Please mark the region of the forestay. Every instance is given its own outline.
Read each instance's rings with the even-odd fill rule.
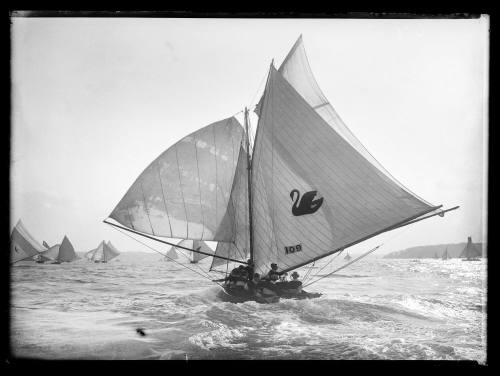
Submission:
[[[296,268],[375,235],[397,225],[436,209],[397,184],[334,130],[272,65],[262,103],[252,162],[254,256],[257,272],[266,272],[271,262],[276,262],[284,271]]]
[[[231,117],[211,124],[185,137],[164,152],[148,166],[136,180],[109,216],[127,227],[140,232],[162,237],[202,240],[225,241],[234,241],[234,222],[228,204],[243,136],[243,128],[235,118]]]

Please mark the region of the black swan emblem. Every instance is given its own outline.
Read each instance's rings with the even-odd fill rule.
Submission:
[[[294,216],[298,216],[315,213],[321,206],[323,202],[323,197],[315,200],[314,199],[318,191],[310,191],[305,193],[300,197],[300,193],[297,189],[293,189],[290,193],[290,197],[294,202],[292,206],[292,213]],[[297,194],[294,200],[295,193]],[[299,205],[299,198],[301,203]]]

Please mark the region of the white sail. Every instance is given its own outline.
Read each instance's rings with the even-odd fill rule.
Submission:
[[[60,244],[56,244],[45,251],[41,253],[42,256],[53,261],[56,261],[58,257],[60,248]]]
[[[105,261],[109,261],[113,259],[119,255],[120,253],[112,244],[110,241],[108,241],[103,248],[104,250],[104,259]]]
[[[106,243],[112,252],[112,253],[116,254],[117,257],[120,253],[116,248],[116,247],[109,241]]]
[[[389,178],[370,162],[328,124],[283,77],[275,68],[271,67],[261,109],[252,163],[254,252],[256,268],[261,273],[267,271],[271,262],[276,262],[282,271],[293,269],[380,233],[396,225],[410,220],[436,209],[416,197]]]
[[[85,253],[84,257],[89,260],[93,260],[93,258],[95,254],[102,246],[102,241],[97,248],[91,250],[86,253]]]
[[[123,225],[137,231],[163,237],[201,240],[232,241],[234,236],[233,229],[233,219],[228,212],[228,204],[244,129],[235,118],[232,117],[209,125],[185,137],[168,149],[152,162],[137,179],[110,215],[114,219]]]
[[[86,258],[92,261],[103,262],[107,262],[114,258],[120,254],[113,245],[109,242],[102,241],[97,248],[86,253]]]
[[[14,263],[26,259],[30,258],[42,252],[45,248],[37,242],[27,230],[20,219],[15,226],[12,231],[10,240],[11,254],[11,263]]]
[[[235,174],[230,198],[229,202],[228,211],[234,219],[233,222],[233,227],[234,238],[232,242],[218,242],[216,249],[215,254],[221,258],[212,258],[211,270],[216,270],[222,266],[222,270],[227,269],[226,265],[227,261],[223,258],[229,258],[239,260],[246,260],[249,256],[250,245],[249,242],[250,235],[249,218],[248,195],[248,162],[245,144],[243,142],[240,151],[238,163]]]
[[[361,154],[366,160],[374,165],[380,172],[384,174],[397,185],[416,196],[406,188],[398,181],[377,161],[359,140],[351,131],[337,113],[322,91],[314,76],[310,67],[301,34],[292,48],[279,68],[279,71],[283,77],[323,119],[334,131]],[[259,113],[263,97],[258,106],[257,114]],[[432,205],[419,197],[420,200],[430,206]]]
[[[175,260],[178,259],[178,255],[176,251],[174,246],[173,245],[167,253],[166,254],[166,258],[165,256],[166,261],[169,261],[171,259]]]
[[[71,243],[67,237],[68,236],[64,236],[63,240],[59,248],[59,253],[57,257],[57,261],[62,262],[71,262],[77,259],[78,258]]]

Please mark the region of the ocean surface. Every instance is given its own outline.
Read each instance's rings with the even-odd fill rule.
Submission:
[[[46,359],[315,359],[474,360],[484,364],[486,357],[486,261],[466,262],[459,260],[366,258],[304,289],[323,293],[322,297],[310,300],[283,300],[274,304],[243,303],[237,304],[222,301],[218,295],[220,287],[201,276],[174,263],[162,261],[160,255],[152,253],[124,253],[107,264],[95,264],[83,259],[70,263],[51,265],[21,262],[11,268],[11,295],[10,328],[11,352],[14,357]],[[324,275],[345,262],[339,258],[319,273]],[[208,270],[209,259],[199,262],[201,269]],[[311,273],[319,272],[321,265],[316,264]],[[137,333],[136,328],[142,328],[146,336]],[[298,271],[304,277],[308,267]],[[189,267],[197,267],[183,261]]]

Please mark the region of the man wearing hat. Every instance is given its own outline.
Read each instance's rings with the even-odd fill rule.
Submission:
[[[276,263],[271,263],[271,269],[266,276],[265,279],[270,281],[272,282],[276,282],[279,278],[278,267]]]
[[[252,260],[250,259],[247,260],[247,264],[245,267],[246,272],[247,270],[248,276],[248,280],[252,281],[254,274],[254,264]]]
[[[302,289],[302,282],[298,280],[299,276],[299,275],[295,270],[291,275],[291,279],[288,283],[288,289],[293,291],[295,293],[301,293]]]

